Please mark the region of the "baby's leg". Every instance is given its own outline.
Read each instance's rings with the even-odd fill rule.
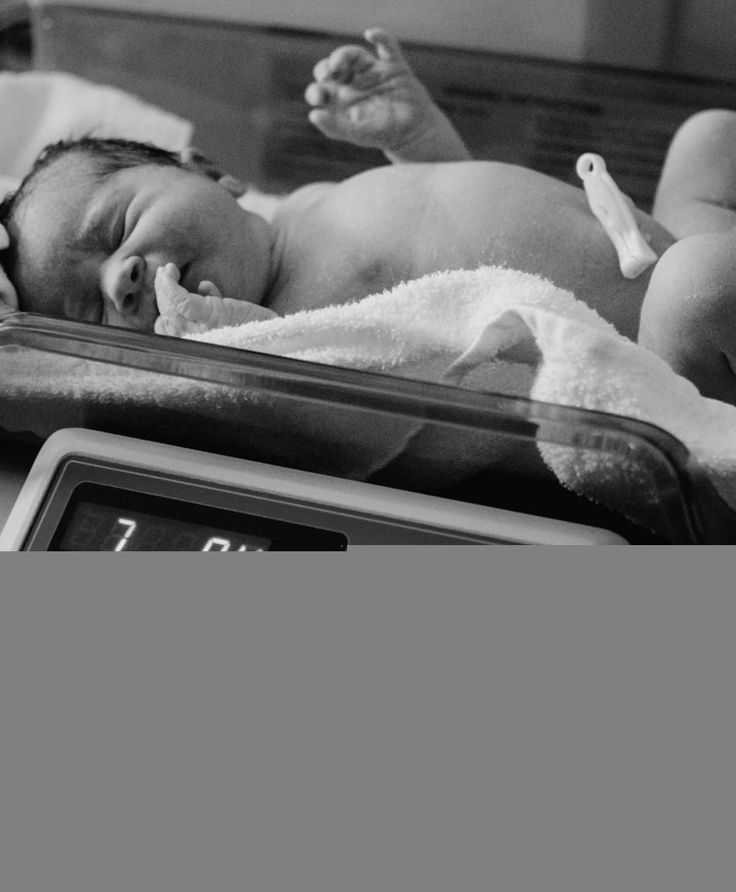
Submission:
[[[352,45],[340,47],[316,65],[313,72],[314,81],[305,91],[305,98],[310,107],[309,120],[328,137],[367,147],[380,148],[392,162],[434,162],[468,160],[470,155],[461,138],[408,65],[397,42],[382,29],[374,28],[365,32],[365,38],[375,49],[375,54],[365,47]]]
[[[728,231],[736,228],[736,112],[716,109],[698,113],[687,120],[675,134],[665,160],[653,208],[653,216],[678,238],[699,233]]]
[[[736,230],[728,232],[699,234],[686,237],[672,245],[662,256],[654,269],[641,311],[638,343],[662,357],[676,372],[692,381],[703,395],[736,405]]]

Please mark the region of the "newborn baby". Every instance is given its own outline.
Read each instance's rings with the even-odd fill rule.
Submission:
[[[687,122],[675,139],[666,163],[654,216],[636,212],[638,226],[659,260],[635,279],[623,278],[611,239],[590,210],[584,190],[516,165],[472,160],[455,131],[414,76],[395,41],[378,28],[365,34],[372,47],[343,46],[317,65],[306,95],[312,122],[330,136],[382,148],[393,163],[335,183],[319,183],[299,189],[285,199],[271,221],[243,209],[226,189],[158,149],[119,141],[82,140],[49,148],[3,211],[12,244],[3,259],[24,310],[146,331],[178,334],[353,301],[435,271],[497,265],[537,274],[574,293],[625,335],[660,353],[677,371],[691,378],[704,394],[736,403],[736,327],[730,324],[730,302],[736,290],[736,262],[732,262],[736,163],[732,163],[736,113],[707,112]]]

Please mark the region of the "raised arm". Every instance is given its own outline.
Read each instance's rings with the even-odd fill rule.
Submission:
[[[305,98],[310,108],[309,121],[328,137],[361,146],[381,149],[392,163],[470,160],[471,155],[453,125],[440,109],[409,66],[397,41],[382,28],[371,28],[363,34],[372,49],[362,45],[349,45],[340,47],[318,62],[313,71],[314,79],[305,92]]]

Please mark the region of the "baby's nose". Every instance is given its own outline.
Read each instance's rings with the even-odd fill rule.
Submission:
[[[145,295],[146,285],[146,264],[143,258],[139,256],[132,256],[119,260],[113,260],[105,278],[104,291],[120,315],[127,317],[138,313]]]

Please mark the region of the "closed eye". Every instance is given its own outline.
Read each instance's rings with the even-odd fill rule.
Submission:
[[[126,236],[127,228],[127,215],[122,209],[116,214],[110,237],[110,249],[114,251],[121,246]]]

